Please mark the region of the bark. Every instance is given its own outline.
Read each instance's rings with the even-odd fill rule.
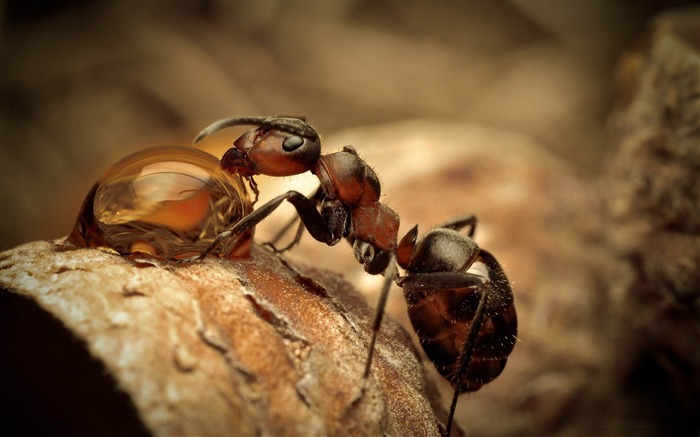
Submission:
[[[143,259],[135,261],[96,249],[62,250],[55,243],[33,242],[2,253],[1,286],[36,303],[41,308],[3,292],[6,357],[12,357],[3,370],[3,378],[17,390],[6,396],[17,426],[24,430],[51,430],[52,434],[97,432],[111,434],[212,435],[437,435],[440,427],[427,396],[423,368],[406,332],[390,319],[383,324],[370,377],[361,396],[361,380],[369,339],[369,324],[372,314],[362,297],[337,275],[292,263],[257,246],[250,258],[231,261],[210,257],[198,264],[178,265]],[[50,380],[49,376],[28,371],[52,372],[52,363],[63,363],[63,375],[54,375],[60,383],[37,384],[33,379]],[[91,387],[106,387],[91,397],[79,393],[86,382]],[[104,370],[81,370],[92,366],[90,355],[102,364]],[[41,321],[49,313],[61,323]],[[106,372],[121,393],[110,388]],[[73,335],[79,343],[65,339]]]
[[[700,422],[700,268],[700,28],[698,24],[700,9],[690,8],[659,16],[643,46],[628,54],[621,62],[619,80],[620,100],[612,121],[613,133],[619,149],[611,162],[607,181],[610,188],[607,197],[611,220],[608,234],[615,250],[629,265],[633,275],[626,281],[614,278],[618,293],[612,295],[618,343],[616,381],[624,395],[618,405],[622,433],[648,426],[661,434],[697,433]]]

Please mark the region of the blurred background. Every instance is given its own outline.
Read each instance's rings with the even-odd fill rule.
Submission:
[[[497,254],[515,287],[521,338],[502,377],[481,391],[460,401],[457,420],[475,435],[662,435],[669,430],[689,431],[697,422],[697,386],[684,390],[697,368],[676,359],[689,351],[697,362],[697,346],[687,342],[676,356],[642,344],[647,332],[630,335],[626,325],[637,313],[620,316],[636,274],[614,255],[604,237],[603,198],[609,187],[601,178],[616,147],[608,132],[614,105],[630,97],[620,83],[632,64],[619,62],[630,51],[646,46],[649,22],[661,12],[694,3],[686,0],[527,1],[523,0],[406,2],[397,0],[311,1],[255,1],[5,0],[2,11],[2,80],[0,91],[0,250],[38,239],[50,239],[69,234],[86,191],[111,163],[131,152],[159,144],[189,144],[196,133],[216,119],[242,115],[304,114],[323,136],[327,153],[352,143],[380,175],[386,201],[402,215],[402,233],[416,222],[423,229],[459,214],[478,213],[477,242]],[[327,248],[306,238],[290,257],[334,269],[361,288],[373,302],[379,284],[361,270],[346,247]],[[313,178],[260,179],[263,200],[293,186],[310,193],[316,183]],[[201,147],[220,157],[238,134],[231,130],[206,140]],[[257,235],[262,241],[285,221],[281,214],[266,220]],[[391,315],[408,325],[400,291],[390,301]],[[445,402],[450,398],[447,383],[440,383]],[[658,337],[681,338],[665,331]]]
[[[83,197],[95,179],[116,159],[138,149],[159,144],[188,144],[195,133],[216,119],[239,115],[304,114],[325,135],[349,128],[415,118],[435,118],[491,125],[523,132],[585,174],[597,174],[608,147],[604,127],[613,97],[613,72],[621,51],[633,44],[650,18],[659,10],[690,1],[519,1],[415,2],[389,1],[235,1],[4,0],[2,12],[1,156],[0,248],[6,249],[27,241],[57,237],[68,234]],[[224,135],[211,152],[222,154],[233,136]],[[336,150],[344,145],[326,143],[326,148]]]

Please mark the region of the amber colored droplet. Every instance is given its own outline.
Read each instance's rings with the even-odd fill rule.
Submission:
[[[87,195],[67,243],[80,247],[109,247],[122,254],[143,253],[158,257],[181,258],[201,253],[217,236],[252,210],[252,205],[243,179],[237,175],[231,175],[221,169],[217,158],[193,147],[161,146],[143,150],[128,156],[116,163],[104,174]],[[222,244],[216,253],[225,257],[247,256],[252,238],[251,231]]]

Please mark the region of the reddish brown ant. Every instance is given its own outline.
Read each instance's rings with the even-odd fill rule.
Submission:
[[[205,251],[187,261],[203,258],[222,241],[252,228],[268,216],[285,200],[295,207],[301,222],[293,242],[280,251],[287,250],[297,243],[305,226],[313,238],[328,245],[335,245],[344,237],[351,243],[355,257],[371,275],[384,274],[385,278],[372,324],[372,333],[363,379],[369,375],[375,343],[392,280],[403,288],[412,324],[428,357],[455,389],[444,434],[449,436],[459,393],[477,390],[501,373],[514,346],[517,330],[517,318],[509,282],[497,261],[489,252],[480,249],[472,239],[477,218],[470,216],[446,223],[419,239],[417,225],[398,241],[399,218],[396,212],[380,202],[380,184],[376,174],[358,155],[352,147],[346,147],[340,152],[322,155],[319,134],[301,117],[274,116],[226,119],[214,123],[197,136],[195,142],[224,128],[241,125],[256,125],[234,141],[234,147],[227,151],[220,162],[223,170],[246,177],[257,196],[254,175],[288,176],[310,171],[319,178],[320,186],[311,199],[295,191],[289,191],[274,198],[253,211],[217,237]],[[398,266],[407,273],[399,276]],[[468,228],[466,234],[458,231]]]

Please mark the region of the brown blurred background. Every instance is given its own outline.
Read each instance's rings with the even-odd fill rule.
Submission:
[[[611,105],[614,66],[622,50],[632,45],[652,15],[662,9],[685,1],[487,1],[447,2],[357,1],[311,2],[153,1],[89,0],[4,0],[2,33],[0,249],[33,240],[57,237],[68,233],[85,192],[110,163],[134,150],[164,143],[186,144],[204,126],[220,117],[285,113],[306,115],[321,132],[327,135],[342,129],[414,118],[436,118],[479,123],[521,131],[589,175],[599,172],[607,147],[604,125]],[[224,137],[215,153],[225,150],[227,141]]]

